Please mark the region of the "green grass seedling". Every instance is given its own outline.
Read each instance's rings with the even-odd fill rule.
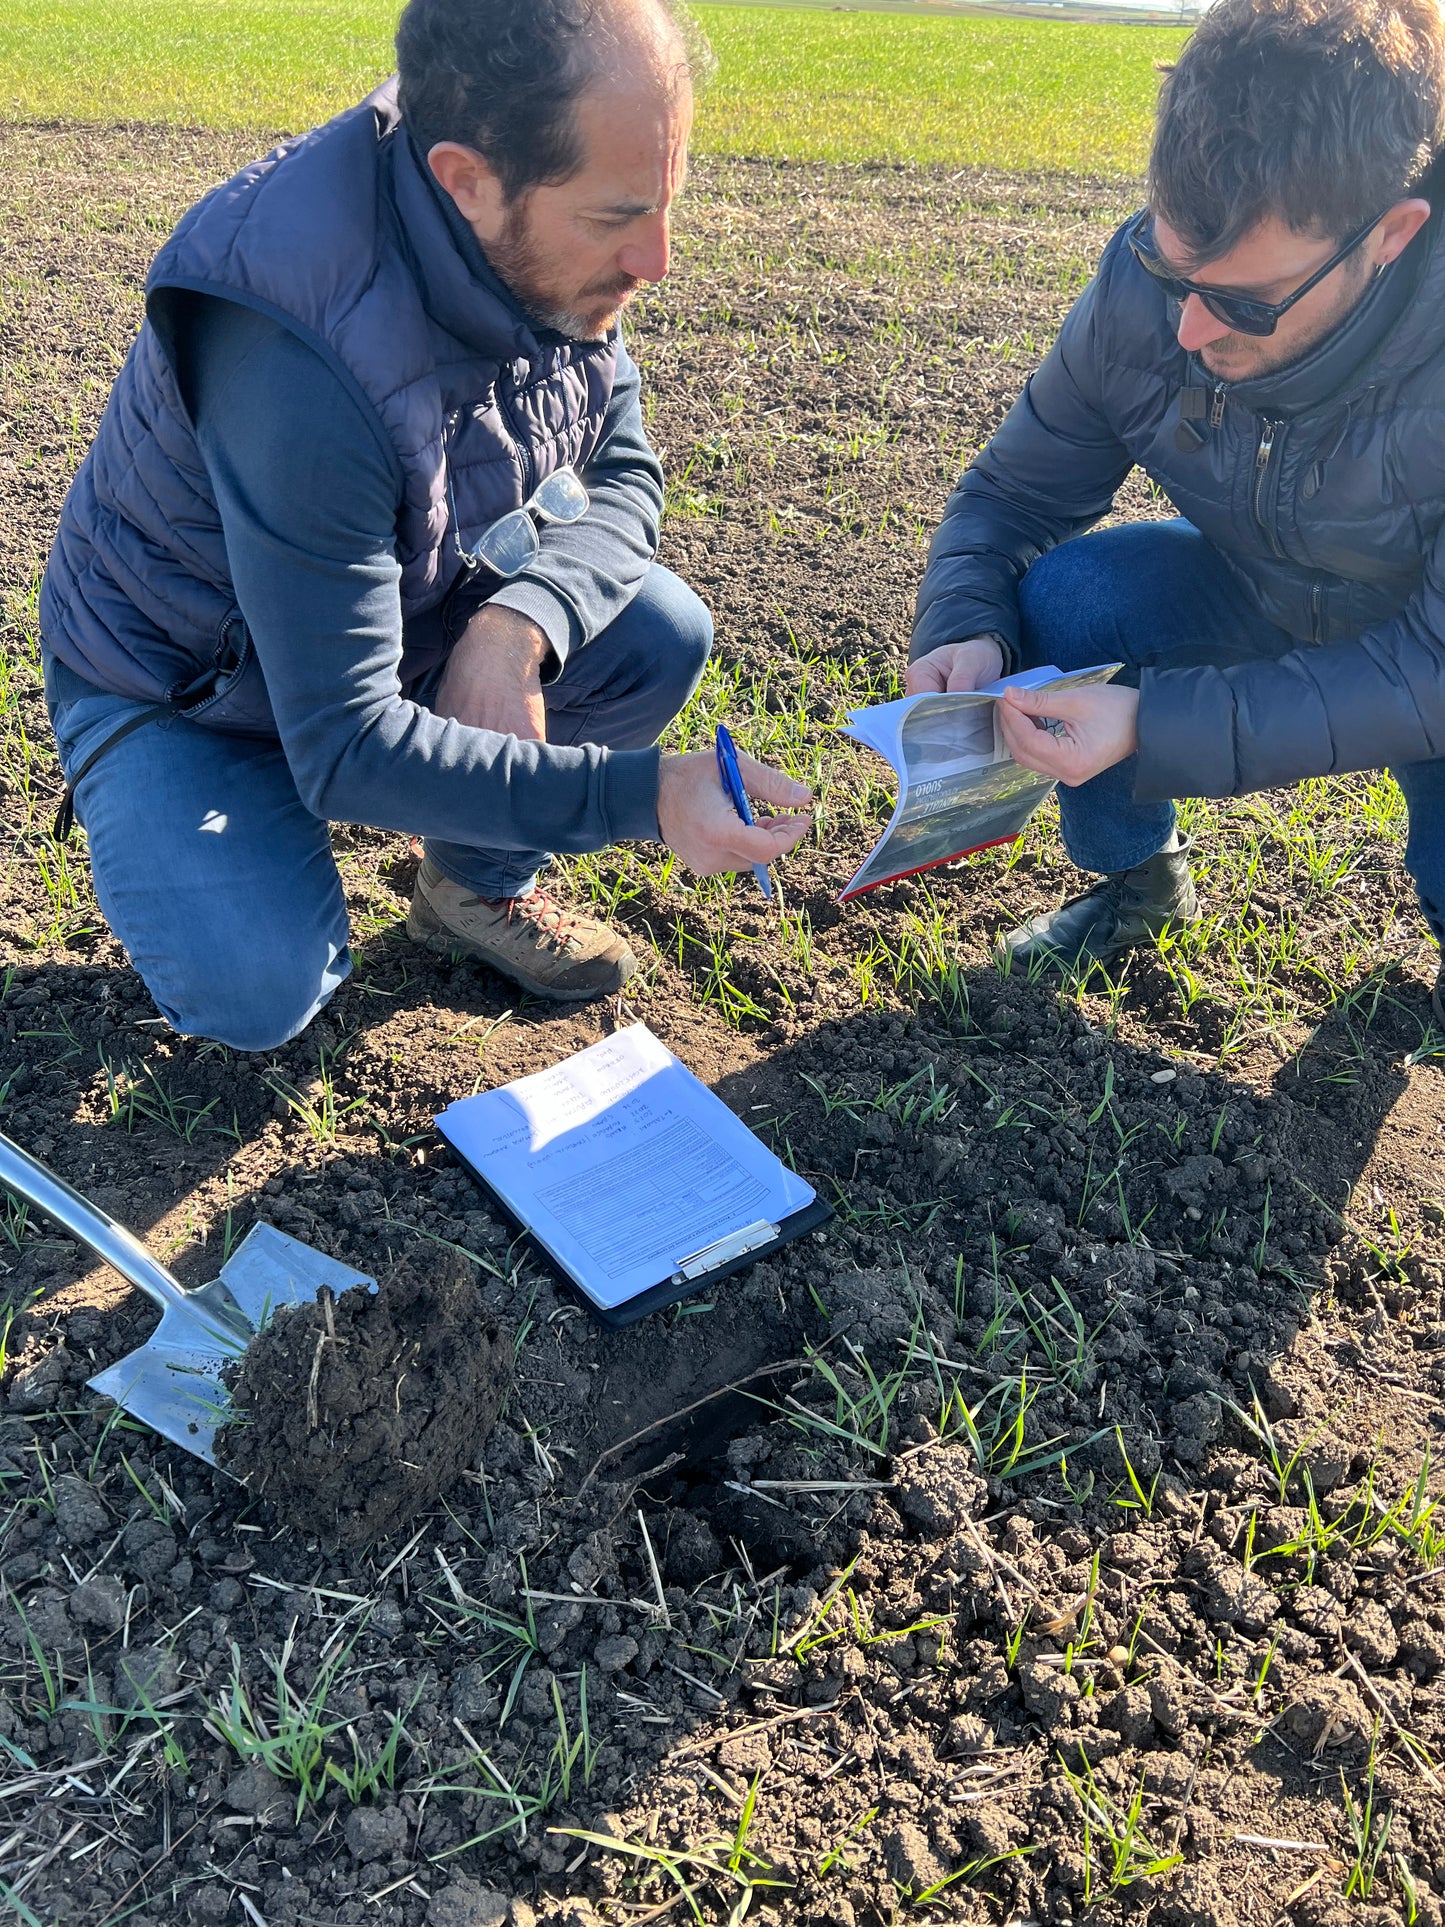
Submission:
[[[1017,1667],[1022,1644],[1027,1628],[1027,1618],[1019,1620],[1006,1634],[1003,1651],[1005,1664],[1009,1672],[1013,1673]]]
[[[1415,1927],[1420,1918],[1420,1891],[1412,1870],[1404,1855],[1397,1851],[1393,1857],[1404,1900],[1403,1917],[1403,1927]]]
[[[552,1835],[582,1841],[602,1852],[616,1853],[631,1860],[637,1873],[663,1876],[687,1904],[698,1927],[706,1927],[721,1918],[738,1927],[753,1905],[771,1890],[785,1890],[792,1884],[771,1874],[769,1862],[748,1845],[754,1819],[761,1774],[752,1780],[733,1833],[704,1839],[695,1850],[664,1850],[655,1845],[579,1829],[548,1829]],[[727,1911],[720,1916],[710,1909],[708,1890]]]
[[[466,1766],[431,1775],[416,1784],[416,1790],[429,1796],[466,1795],[506,1810],[507,1817],[433,1856],[437,1864],[512,1832],[518,1846],[525,1844],[531,1822],[546,1811],[552,1796],[544,1784],[543,1790],[523,1792],[524,1771],[520,1766],[511,1779],[471,1735],[463,1732],[471,1750]],[[469,1767],[483,1777],[481,1785],[457,1776],[466,1772]]]
[[[7,1586],[6,1590],[13,1610],[20,1621],[41,1691],[43,1713],[46,1718],[54,1718],[66,1685],[63,1661],[58,1652],[53,1655],[53,1664],[35,1633],[17,1595]],[[22,1706],[26,1704],[29,1695],[22,1694]]]
[[[1367,1902],[1372,1898],[1393,1825],[1394,1809],[1377,1810],[1375,1785],[1378,1741],[1377,1723],[1370,1750],[1363,1798],[1357,1797],[1341,1770],[1340,1778],[1346,1839],[1347,1870],[1343,1897]]]
[[[9,1883],[0,1878],[0,1898],[14,1914],[23,1927],[45,1927],[45,1925]]]
[[[881,160],[1132,175],[1143,165],[1157,80],[1153,62],[1176,54],[1184,33],[1173,26],[1013,19],[972,16],[933,19],[906,14],[700,4],[693,9],[718,54],[719,75],[700,97],[696,151],[835,161]],[[337,0],[322,12],[273,0],[218,0],[182,27],[160,0],[131,0],[122,12],[95,0],[13,0],[0,31],[0,95],[11,118],[167,121],[222,129],[301,130],[361,98],[388,70],[395,9],[379,0]],[[737,475],[738,455],[726,430],[711,429],[684,485],[674,480],[673,511],[706,516],[719,474]]]
[[[1026,1365],[1015,1378],[1002,1379],[969,1405],[961,1389],[956,1388],[946,1407],[940,1433],[942,1437],[963,1436],[972,1450],[981,1470],[1002,1480],[1020,1479],[1047,1468],[1057,1468],[1063,1457],[1064,1433],[1029,1443],[1027,1433],[1029,1415],[1039,1395],[1038,1387],[1031,1387]]]
[[[849,1849],[862,1835],[877,1816],[880,1808],[873,1806],[845,1829],[826,1852],[819,1859],[816,1870],[816,1878],[823,1879],[836,1869],[850,1874],[854,1869],[854,1862],[849,1856]]]
[[[141,1680],[132,1681],[136,1696],[136,1703],[124,1707],[99,1702],[95,1694],[93,1678],[87,1664],[88,1695],[84,1700],[65,1700],[61,1710],[76,1710],[86,1715],[102,1755],[109,1751],[111,1742],[105,1722],[115,1720],[115,1737],[124,1736],[133,1724],[142,1718],[149,1722],[149,1731],[140,1744],[147,1745],[159,1740],[163,1762],[169,1771],[181,1778],[189,1778],[191,1769],[188,1756],[176,1737],[175,1729],[180,1716],[167,1717],[162,1708],[168,1701],[158,1703]]]
[[[899,1888],[900,1898],[913,1908],[927,1908],[944,1904],[948,1890],[960,1883],[971,1884],[993,1868],[1028,1856],[1034,1851],[1034,1847],[1020,1846],[995,1854],[984,1855],[971,1860],[917,1894],[909,1896],[905,1889]]]
[[[808,1354],[815,1381],[832,1394],[834,1410],[831,1419],[789,1394],[782,1408],[764,1399],[757,1400],[782,1413],[796,1429],[816,1431],[849,1443],[870,1458],[886,1457],[893,1434],[893,1409],[909,1374],[907,1356],[900,1366],[880,1377],[865,1353],[844,1336],[842,1343],[850,1358],[834,1361],[819,1351]],[[908,1350],[911,1355],[923,1325],[919,1313]]]
[[[1270,1638],[1255,1677],[1251,1694],[1252,1700],[1257,1710],[1262,1710],[1264,1692],[1273,1663],[1279,1636],[1276,1632]]]
[[[265,1080],[274,1093],[279,1096],[318,1146],[335,1143],[344,1123],[365,1107],[363,1099],[344,1099],[336,1087],[336,1072],[353,1040],[349,1039],[338,1047],[319,1046],[317,1075],[305,1091],[299,1090],[273,1069]]]
[[[1312,1484],[1306,1460],[1309,1448],[1324,1429],[1323,1424],[1317,1425],[1304,1435],[1291,1451],[1278,1438],[1256,1393],[1248,1413],[1228,1399],[1221,1401],[1259,1446],[1274,1475],[1277,1503],[1284,1506],[1292,1484],[1297,1478],[1308,1493],[1312,1494]]]
[[[217,1097],[204,1104],[195,1095],[170,1092],[149,1063],[136,1068],[107,1059],[102,1046],[100,1054],[110,1121],[132,1135],[141,1122],[152,1122],[189,1145],[202,1130],[240,1139],[239,1127],[218,1122],[211,1117],[220,1101]]]
[[[296,1816],[299,1821],[309,1806],[318,1804],[330,1779],[336,1776],[335,1764],[327,1757],[327,1743],[346,1728],[347,1721],[327,1716],[327,1700],[352,1647],[348,1644],[323,1663],[309,1689],[298,1688],[289,1676],[294,1654],[294,1624],[280,1654],[270,1660],[272,1710],[268,1716],[244,1676],[239,1646],[231,1641],[232,1668],[230,1684],[222,1700],[208,1707],[204,1722],[206,1730],[247,1762],[259,1762],[278,1778],[296,1786]],[[359,1762],[349,1771],[359,1784],[366,1774]]]
[[[805,1664],[816,1651],[840,1638],[850,1637],[861,1648],[885,1645],[922,1633],[946,1634],[950,1622],[946,1615],[926,1615],[900,1628],[875,1628],[871,1606],[849,1586],[829,1597],[825,1608],[821,1608],[805,1634],[793,1647],[793,1654],[800,1664]]]
[[[172,1524],[172,1515],[169,1507],[164,1500],[157,1500],[150,1491],[143,1479],[137,1473],[126,1455],[122,1451],[120,1455],[123,1468],[151,1514],[158,1522],[168,1527]]]
[[[1084,1896],[1086,1904],[1106,1899],[1144,1879],[1152,1879],[1182,1863],[1182,1853],[1168,1853],[1150,1843],[1142,1828],[1144,1797],[1142,1774],[1127,1803],[1121,1806],[1101,1788],[1086,1755],[1078,1773],[1061,1761],[1065,1777],[1079,1799],[1083,1809],[1085,1880]]]
[[[371,1756],[364,1754],[354,1726],[346,1723],[344,1730],[351,1746],[351,1761],[346,1766],[328,1759],[325,1776],[337,1785],[354,1806],[374,1797],[380,1788],[395,1789],[399,1767],[399,1752],[403,1738],[409,1738],[402,1715],[393,1713],[387,1735],[377,1753]],[[420,1688],[411,1703],[413,1708],[420,1695]]]
[[[1161,1472],[1156,1470],[1146,1489],[1129,1457],[1120,1426],[1115,1426],[1114,1431],[1131,1496],[1114,1496],[1110,1502],[1125,1510],[1138,1509],[1146,1519],[1152,1518],[1155,1498]]]
[[[508,1676],[497,1724],[500,1733],[513,1712],[529,1667],[541,1652],[533,1607],[529,1596],[525,1560],[518,1560],[522,1572],[524,1617],[516,1620],[492,1607],[465,1596],[449,1601],[433,1598],[431,1603],[478,1625],[497,1638],[482,1654],[487,1679]]]

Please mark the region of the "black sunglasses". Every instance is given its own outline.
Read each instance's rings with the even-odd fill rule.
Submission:
[[[1191,295],[1197,296],[1209,313],[1235,331],[1255,337],[1272,336],[1282,316],[1337,268],[1365,239],[1384,216],[1378,214],[1351,235],[1329,259],[1282,302],[1272,303],[1206,286],[1174,275],[1155,250],[1152,234],[1152,217],[1146,209],[1137,217],[1126,235],[1128,245],[1141,266],[1171,297],[1181,302]]]

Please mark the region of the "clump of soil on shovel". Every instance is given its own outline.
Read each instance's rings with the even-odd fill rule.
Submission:
[[[511,1350],[485,1315],[470,1265],[458,1255],[439,1249],[434,1256],[404,1262],[374,1293],[363,1287],[286,1309],[253,1341],[229,1383],[236,1417],[216,1436],[218,1462],[252,1491],[272,1501],[284,1521],[329,1547],[363,1545],[383,1538],[423,1512],[475,1459],[499,1412],[510,1378]]]

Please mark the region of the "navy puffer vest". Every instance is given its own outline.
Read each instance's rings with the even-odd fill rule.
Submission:
[[[156,260],[147,284],[147,318],[116,382],[94,442],[68,494],[42,589],[39,617],[46,644],[70,668],[103,688],[143,701],[170,701],[216,727],[271,734],[270,709],[235,597],[216,503],[179,389],[166,332],[166,292],[183,289],[233,299],[279,320],[317,350],[369,406],[395,463],[398,499],[396,546],[404,620],[435,610],[465,567],[458,549],[528,497],[540,479],[562,465],[584,466],[599,439],[616,369],[616,341],[578,343],[536,329],[504,294],[470,274],[397,110],[394,80],[352,110],[246,168],[191,209]]]

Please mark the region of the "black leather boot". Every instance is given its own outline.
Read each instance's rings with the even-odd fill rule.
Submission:
[[[1187,859],[1189,844],[1182,841],[1177,849],[1163,851],[1129,871],[1103,876],[1088,890],[1059,907],[999,936],[994,954],[1007,972],[1030,977],[1085,973],[1092,964],[1106,962],[1136,946],[1148,943],[1168,926],[1188,923],[1198,915],[1198,900]]]

